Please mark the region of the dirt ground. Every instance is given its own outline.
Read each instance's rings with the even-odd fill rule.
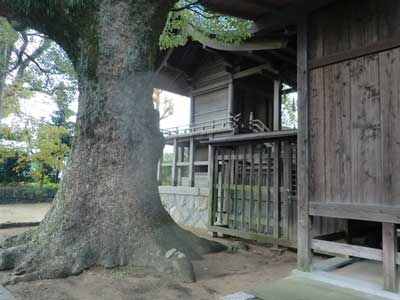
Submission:
[[[253,244],[249,244],[249,250],[230,250],[220,253],[206,255],[203,260],[193,262],[197,279],[197,283],[185,284],[180,282],[172,276],[166,276],[151,270],[138,267],[121,268],[112,270],[105,270],[101,268],[94,268],[78,276],[54,280],[45,280],[6,286],[19,300],[166,300],[174,300],[178,299],[187,300],[195,299],[202,300],[212,300],[217,299],[221,296],[233,293],[285,277],[295,268],[296,256],[294,252],[286,251],[282,254],[271,251],[270,247]],[[0,230],[0,241],[4,236],[14,234],[13,230]],[[216,239],[229,246],[236,245],[236,241],[225,239]],[[0,278],[4,279],[7,274],[0,272]]]

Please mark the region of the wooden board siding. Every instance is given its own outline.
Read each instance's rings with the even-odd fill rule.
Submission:
[[[342,0],[333,2],[330,6],[317,11],[310,16],[310,27],[309,60],[314,60],[318,58],[324,57],[368,46],[392,36],[400,33],[400,9],[397,1],[389,0]]]
[[[231,74],[227,70],[227,65],[222,57],[219,57],[215,55],[209,54],[204,57],[204,59],[196,70],[193,76],[193,86],[195,90],[197,90],[214,84],[219,82],[223,82],[231,79]]]
[[[347,205],[346,217],[358,219],[357,214],[358,208],[371,205],[400,206],[400,102],[400,48],[397,47],[360,56],[311,68],[309,75],[309,119],[310,155],[309,159],[310,177],[310,205],[318,204],[319,210],[311,209],[312,215],[323,215],[324,203],[327,209],[333,205]],[[332,5],[311,15],[309,25],[309,62],[317,60],[321,61],[325,58],[346,51],[352,51],[381,42],[381,40],[397,34],[400,43],[400,2],[385,0],[337,1]],[[377,219],[372,215],[363,214],[363,220],[382,221],[382,216]],[[329,213],[330,217],[341,217],[339,209]],[[392,214],[390,210],[384,210],[388,217]]]
[[[194,115],[193,117],[194,123],[198,123],[208,121],[220,119],[224,118],[228,118],[228,85],[220,89],[211,91],[200,95],[194,96],[194,107],[193,111]]]

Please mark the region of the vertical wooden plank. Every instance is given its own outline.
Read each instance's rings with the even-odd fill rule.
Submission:
[[[215,200],[214,189],[215,179],[214,175],[215,161],[214,163],[215,157],[215,151],[213,146],[209,144],[208,149],[209,154],[208,155],[209,159],[208,172],[208,181],[209,189],[208,198],[208,225],[209,227],[214,225],[214,204]]]
[[[351,119],[351,113],[350,68],[350,62],[345,62],[336,66],[336,72],[337,78],[335,86],[335,90],[337,95],[339,111],[338,117],[340,121],[338,124],[338,132],[340,132],[340,141],[338,155],[337,153],[339,167],[338,180],[339,192],[342,202],[351,203],[351,188],[352,184],[351,163],[352,158],[351,157],[351,140],[352,142],[351,131],[352,126]]]
[[[228,228],[230,224],[230,220],[231,200],[231,192],[232,172],[232,158],[233,160],[232,154],[232,150],[230,150],[228,155],[227,158],[228,162],[227,163],[226,177],[227,181],[226,186],[226,206],[225,204],[226,217]]]
[[[379,54],[380,83],[381,103],[381,119],[382,141],[382,156],[383,154],[382,164],[384,183],[383,181],[384,192],[383,201],[385,205],[398,205],[397,199],[399,199],[400,195],[400,167],[400,115],[400,48],[383,52]]]
[[[214,188],[213,191],[214,195],[214,199],[213,203],[214,207],[213,206],[214,216],[214,217],[215,222],[218,218],[217,214],[218,210],[218,206],[220,198],[221,189],[220,180],[221,176],[220,175],[220,156],[222,151],[218,147],[214,147],[214,176],[213,174],[214,180],[214,185],[213,183]]]
[[[250,191],[249,210],[249,229],[252,230],[253,228],[254,222],[253,217],[254,219],[254,186],[253,182],[254,178],[254,145],[250,143],[250,168],[249,181]]]
[[[384,285],[384,289],[388,291],[398,293],[398,279],[396,259],[397,251],[398,247],[397,242],[397,236],[396,225],[391,223],[382,223],[382,241],[383,265]]]
[[[247,166],[246,155],[246,145],[244,145],[243,148],[242,170],[242,194],[241,217],[241,221],[242,229],[244,229],[246,224],[245,225],[246,206],[246,170]]]
[[[273,131],[277,131],[281,130],[281,81],[275,79],[274,84],[274,88],[273,115]]]
[[[352,201],[357,203],[368,204],[377,204],[377,199],[383,200],[383,190],[381,154],[381,141],[380,114],[381,110],[379,88],[379,75],[378,55],[371,55],[356,59],[351,62],[351,91],[352,133]]]
[[[308,49],[308,32],[307,19],[305,16],[298,24],[297,28],[298,76],[297,84],[298,90],[298,107],[299,111],[298,116],[299,123],[298,134],[298,162],[297,166],[298,172],[298,184],[297,188],[298,192],[298,270],[309,272],[311,268],[312,257],[311,244],[309,206],[309,122],[309,94]]]
[[[289,142],[283,142],[283,181],[282,204],[282,219],[283,237],[289,240],[289,235],[290,229],[289,225],[291,216],[289,208],[290,208],[290,200],[292,188],[292,157],[291,146]]]
[[[222,225],[223,223],[224,210],[225,198],[225,194],[226,190],[225,185],[225,178],[226,176],[225,171],[226,167],[225,160],[225,149],[222,149],[221,154],[221,174],[220,197],[219,204],[220,206],[219,211],[220,221]]]
[[[238,160],[239,152],[239,147],[236,147],[234,151],[235,151],[234,169],[234,202],[233,200],[234,206],[234,228],[238,228],[238,223],[237,225],[238,219],[238,195],[239,175],[239,158]]]
[[[271,214],[270,210],[271,200],[271,166],[271,147],[268,146],[267,151],[267,164],[266,183],[267,190],[266,209],[265,213],[266,215],[265,222],[266,230],[264,231],[268,232],[268,230],[270,223],[270,214]]]
[[[177,162],[178,148],[178,144],[177,139],[174,139],[173,144],[173,158],[172,162],[171,179],[171,184],[172,186],[176,186],[177,184]]]
[[[309,138],[310,148],[310,159],[309,164],[310,172],[309,176],[310,184],[310,201],[322,202],[325,201],[325,126],[324,117],[325,113],[324,100],[324,74],[323,69],[316,69],[311,71],[309,76],[310,92],[309,100],[310,116]]]
[[[276,239],[280,238],[280,178],[279,165],[281,147],[280,146],[280,142],[276,142],[274,143],[273,162],[273,221],[274,227],[273,225],[274,230],[273,235]]]
[[[335,79],[334,76],[334,64],[323,68],[324,76],[323,86],[324,92],[324,112],[323,117],[325,125],[324,131],[325,153],[325,197],[319,201],[328,202],[335,202],[336,198],[340,196],[336,185],[337,181],[335,176],[337,172],[337,163],[336,156],[337,150],[338,135],[336,131],[338,119],[337,118],[338,103],[339,99],[337,99],[333,89]],[[312,107],[310,107],[310,111],[312,111]],[[339,203],[342,200],[338,199]]]
[[[194,137],[192,137],[190,138],[189,149],[189,168],[188,172],[189,180],[189,186],[192,187],[195,185],[195,181],[194,183],[195,177],[194,158],[195,152],[195,148]]]
[[[263,166],[263,145],[261,144],[259,148],[259,152],[258,171],[257,182],[258,198],[257,205],[258,203],[257,214],[257,232],[261,234],[261,222],[262,212],[261,214],[262,208],[262,178],[263,170],[262,172]]]

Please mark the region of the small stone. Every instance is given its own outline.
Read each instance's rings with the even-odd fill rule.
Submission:
[[[180,257],[182,258],[176,257],[174,258],[173,262],[173,266],[179,276],[181,281],[185,283],[192,283],[196,281],[194,270],[193,266],[190,260],[182,253],[180,254],[184,255]]]
[[[168,250],[165,255],[166,258],[169,259],[173,256],[174,256],[174,255],[177,251],[177,249],[173,248],[169,250]]]

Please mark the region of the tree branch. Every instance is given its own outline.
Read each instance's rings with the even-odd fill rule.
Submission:
[[[198,0],[194,2],[193,2],[181,7],[177,8],[173,8],[171,11],[176,12],[183,11],[181,10],[189,9],[197,5],[202,4],[200,3],[204,1],[202,0]]]
[[[46,70],[39,65],[39,63],[37,63],[36,58],[40,57],[50,46],[51,44],[50,40],[46,39],[45,39],[43,43],[30,55],[25,51],[23,54],[28,58],[26,59],[21,63],[17,73],[17,78],[22,78],[23,75],[25,70],[28,66],[30,62],[34,63],[39,69],[41,71],[45,73],[49,73],[51,71]]]

